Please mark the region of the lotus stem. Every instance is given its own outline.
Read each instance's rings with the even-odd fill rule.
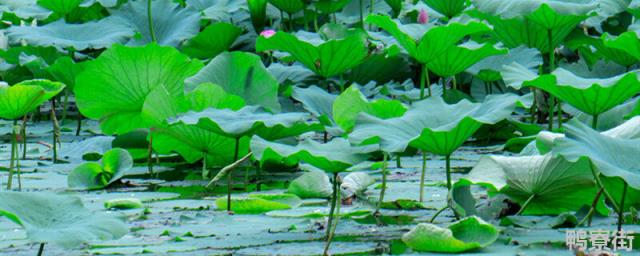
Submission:
[[[284,21],[284,13],[281,9],[280,12],[280,26],[282,30],[285,30]]]
[[[157,40],[154,29],[154,26],[152,14],[152,0],[148,0],[147,3],[147,9],[148,21],[149,31],[152,42],[157,42]]]
[[[203,154],[202,167],[202,178],[205,179],[209,176],[209,175],[206,162],[207,162],[207,153],[205,153]]]
[[[50,114],[51,112],[51,119],[53,126],[53,154],[52,161],[53,163],[57,163],[57,148],[59,141],[60,130],[55,111],[56,104],[55,101],[55,97],[54,97],[51,102],[52,104]]]
[[[26,161],[27,144],[26,130],[27,120],[27,116],[26,114],[23,118],[22,126],[21,128],[22,146],[22,159]]]
[[[425,151],[423,151],[422,154],[422,166],[420,182],[419,201],[419,202],[423,202],[424,200],[424,188],[426,169],[426,165],[427,155]]]
[[[559,98],[556,98],[557,102],[557,114],[558,124],[558,128],[562,128],[563,123],[562,116],[562,106],[561,102]]]
[[[548,130],[551,131],[552,131],[553,127],[555,111],[555,100],[553,96],[550,96],[549,98],[549,102],[548,125]]]
[[[530,204],[533,199],[535,198],[536,194],[532,194],[525,202],[521,207],[520,210],[514,215],[521,215]]]
[[[332,205],[331,209],[328,223],[327,228],[327,236],[325,245],[323,255],[328,256],[328,253],[330,246],[332,240],[339,220],[339,213],[341,204],[340,200],[339,183],[339,178],[338,173],[334,173],[333,188]]]
[[[375,210],[374,215],[379,213],[380,210],[383,202],[384,202],[384,195],[386,190],[387,170],[387,155],[385,152],[383,155],[382,175],[382,187],[380,192],[379,199],[378,203],[376,207],[376,212]]]
[[[424,99],[425,83],[425,76],[428,76],[428,74],[426,74],[427,70],[426,65],[422,64],[421,63],[420,81],[420,99]]]
[[[620,204],[620,208],[618,212],[618,218],[617,229],[619,233],[622,229],[622,227],[624,220],[623,221],[624,214],[624,207],[628,186],[627,182],[623,181],[624,185],[623,186],[623,191],[621,197]]]
[[[402,168],[401,160],[401,156],[399,155],[397,155],[396,158],[396,167],[398,168]]]
[[[209,188],[215,184],[216,182],[220,180],[224,177],[228,175],[236,168],[242,163],[250,158],[253,154],[254,153],[250,152],[242,158],[225,167],[221,169],[215,177],[208,183],[206,187]]]
[[[152,158],[153,156],[153,128],[150,128],[149,131],[149,141],[147,153],[147,162],[148,172],[150,175],[154,175],[153,164]]]
[[[576,226],[577,227],[578,227],[584,224],[585,221],[588,221],[588,226],[591,226],[592,218],[594,212],[598,202],[603,192],[603,188],[600,188],[597,193],[587,214]]]
[[[295,31],[294,26],[292,15],[291,13],[288,13],[288,19],[290,31],[293,32]]]
[[[7,190],[11,190],[12,186],[12,181],[14,170],[15,159],[16,153],[16,136],[15,127],[18,121],[14,120],[12,128],[11,147],[11,154],[10,158],[9,175],[7,185]]]
[[[61,123],[64,125],[67,115],[68,101],[69,91],[65,88],[64,92],[63,103],[63,110],[61,119]]]
[[[38,256],[42,256],[43,254],[45,243],[40,243],[39,249],[37,255]]]
[[[76,136],[79,136],[80,134],[80,133],[82,126],[82,118],[83,120],[82,114],[78,111],[77,123],[76,132]]]
[[[447,204],[436,212],[429,221],[431,223],[433,223],[438,216],[445,210],[450,207],[448,204]]]
[[[319,13],[317,7],[315,7],[314,20],[314,31],[317,32],[318,32],[319,28],[318,23],[318,15]]]
[[[452,77],[453,89],[456,90],[457,90],[457,82],[456,77],[454,74]]]
[[[261,166],[259,162],[257,165],[256,163],[256,189],[257,191],[261,191]]]
[[[450,158],[451,155],[446,155],[445,158],[445,165],[447,181],[447,187],[448,191],[451,191],[452,187],[451,175]]]
[[[597,130],[598,119],[599,115],[597,114],[596,114],[592,116],[592,129]]]
[[[596,169],[592,162],[590,163],[591,167],[592,175],[593,175],[596,182],[596,183],[600,189],[602,189],[606,199],[610,201],[615,211],[619,213],[620,209],[618,206],[616,202],[611,195],[612,194],[609,194],[604,185],[599,177],[599,173],[597,173]]]
[[[364,28],[364,13],[363,15],[364,11],[363,0],[359,0],[359,10],[360,22],[361,28],[365,29]]]
[[[232,175],[230,171],[227,175],[227,211],[231,213],[231,193],[232,179]],[[234,163],[238,161],[239,147],[239,142],[240,138],[239,137],[235,139],[234,156]]]

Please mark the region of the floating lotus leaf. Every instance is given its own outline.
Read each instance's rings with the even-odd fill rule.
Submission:
[[[637,161],[637,157],[640,152],[640,139],[635,139],[613,138],[602,134],[575,120],[570,120],[565,127],[566,138],[559,138],[554,141],[552,150],[553,154],[563,156],[568,160],[573,162],[578,161],[582,158],[589,158],[597,170],[603,175],[609,177],[616,177],[622,179],[632,188],[636,190],[640,190],[640,161]]]
[[[53,243],[67,248],[80,246],[81,244],[96,240],[107,240],[118,239],[127,233],[128,229],[123,221],[106,214],[91,212],[85,208],[79,198],[72,196],[55,195],[50,192],[0,192],[0,214],[12,221],[24,227],[27,232],[27,236],[32,242],[41,243]]]
[[[132,27],[142,36],[134,39],[130,43],[136,45],[143,45],[156,41],[159,45],[173,46],[177,46],[184,41],[193,37],[199,32],[200,18],[200,13],[194,8],[190,6],[183,8],[176,2],[158,0],[152,1],[151,13],[153,21],[153,28],[155,40],[152,38],[149,27],[148,6],[147,0],[133,0],[110,12],[112,16],[120,18]]]
[[[231,198],[231,211],[237,214],[260,214],[271,211],[276,210],[281,210],[290,209],[293,207],[289,204],[276,200],[270,200],[270,197],[265,198],[255,195],[251,195],[246,198]],[[216,205],[218,209],[227,209],[227,198],[218,198],[216,201]],[[299,200],[301,199],[294,195],[288,195],[294,197]]]
[[[227,52],[219,55],[215,58],[194,76],[186,80],[187,89],[190,90],[203,83],[211,83],[219,85],[228,93],[242,97],[248,104],[262,106],[274,112],[280,112],[280,105],[277,98],[279,85],[277,80],[266,70],[259,56],[250,53],[242,52]]]
[[[68,184],[70,188],[93,190],[94,189],[101,189],[109,185],[123,177],[129,169],[133,168],[133,160],[130,154],[125,149],[116,148],[106,152],[99,163],[93,162],[84,163],[74,169],[68,176]]]
[[[96,60],[88,63],[83,72],[77,76],[75,90],[78,107],[81,113],[87,117],[100,120],[102,131],[107,134],[122,134],[138,128],[148,128],[148,121],[143,117],[142,110],[149,94],[159,86],[163,86],[170,98],[175,99],[183,96],[183,83],[184,79],[196,73],[203,65],[198,62],[194,62],[174,49],[151,44],[143,47],[126,47],[117,45],[101,54]]]
[[[12,86],[0,85],[0,118],[14,120],[20,118],[32,111],[40,105],[55,96],[65,88],[64,84],[47,80],[28,80]]]
[[[369,53],[366,44],[366,38],[364,33],[354,33],[341,39],[332,39],[317,45],[301,40],[294,35],[283,32],[279,32],[269,37],[260,36],[256,42],[256,51],[260,52],[271,50],[281,51],[289,53],[292,57],[317,74],[324,77],[330,77],[342,74],[348,70],[362,63]]]
[[[432,252],[458,253],[486,247],[490,245],[496,241],[498,237],[498,230],[492,225],[475,216],[472,216],[453,223],[446,228],[427,223],[421,223],[402,236],[402,241],[415,251]]]
[[[578,211],[580,208],[590,206],[598,190],[592,176],[588,159],[582,159],[577,162],[570,162],[561,157],[555,157],[550,154],[530,156],[491,156],[483,157],[470,173],[461,179],[456,185],[477,184],[487,187],[493,193],[500,193],[508,196],[522,206],[532,197],[522,214],[527,215],[556,215],[568,211]],[[609,213],[606,207],[600,200],[597,210],[603,214]]]
[[[258,161],[270,161],[281,162],[285,160],[299,162],[304,162],[330,173],[341,172],[349,168],[366,160],[370,157],[368,153],[375,151],[378,148],[374,146],[352,146],[347,140],[340,138],[335,138],[327,143],[323,144],[308,139],[301,142],[296,146],[267,141],[255,135],[251,140],[251,150]]]
[[[10,38],[12,42],[19,42],[25,39],[30,45],[41,46],[54,46],[60,50],[70,48],[80,51],[87,49],[98,49],[107,48],[114,44],[127,42],[134,34],[133,29],[128,25],[119,19],[111,17],[107,17],[98,21],[81,24],[67,24],[62,19],[45,25],[36,27],[24,26],[12,26],[7,30],[7,34]]]
[[[191,111],[180,115],[170,123],[181,123],[189,125],[196,125],[201,128],[214,132],[218,134],[234,138],[238,138],[255,134],[271,140],[279,139],[297,135],[310,131],[320,129],[320,125],[306,122],[311,117],[305,113],[287,113],[273,114],[266,112],[255,106],[248,106],[236,111],[225,109],[218,109],[210,108],[200,112]]]
[[[441,155],[450,155],[461,145],[483,124],[494,124],[510,116],[515,106],[518,96],[510,94],[488,96],[484,103],[474,103],[464,100],[452,105],[447,105],[441,97],[431,97],[425,100],[414,103],[411,107],[403,116],[384,120],[367,114],[360,115],[355,128],[349,137],[356,144],[372,138],[379,138],[381,149],[386,152],[404,152],[409,146]]]

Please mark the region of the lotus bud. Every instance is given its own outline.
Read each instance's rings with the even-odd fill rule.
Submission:
[[[429,21],[429,16],[428,12],[423,9],[421,9],[418,16],[418,23],[423,24],[427,24]]]
[[[260,33],[260,36],[262,36],[266,38],[269,38],[276,34],[276,31],[272,29],[267,29],[269,30],[265,30]]]

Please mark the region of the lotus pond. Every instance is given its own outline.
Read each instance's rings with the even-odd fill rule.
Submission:
[[[638,77],[640,53],[640,1],[630,0],[89,0],[0,0],[0,173],[0,255],[606,255],[640,255],[637,238],[640,233],[640,81]]]

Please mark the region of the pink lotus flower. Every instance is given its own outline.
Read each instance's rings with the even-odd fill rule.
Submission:
[[[277,31],[270,29],[266,30],[265,30],[260,33],[260,36],[262,36],[266,38],[269,38],[277,33],[275,32]]]
[[[424,9],[420,9],[422,10],[420,11],[417,19],[418,19],[418,23],[423,24],[427,24],[429,21],[429,15]]]

